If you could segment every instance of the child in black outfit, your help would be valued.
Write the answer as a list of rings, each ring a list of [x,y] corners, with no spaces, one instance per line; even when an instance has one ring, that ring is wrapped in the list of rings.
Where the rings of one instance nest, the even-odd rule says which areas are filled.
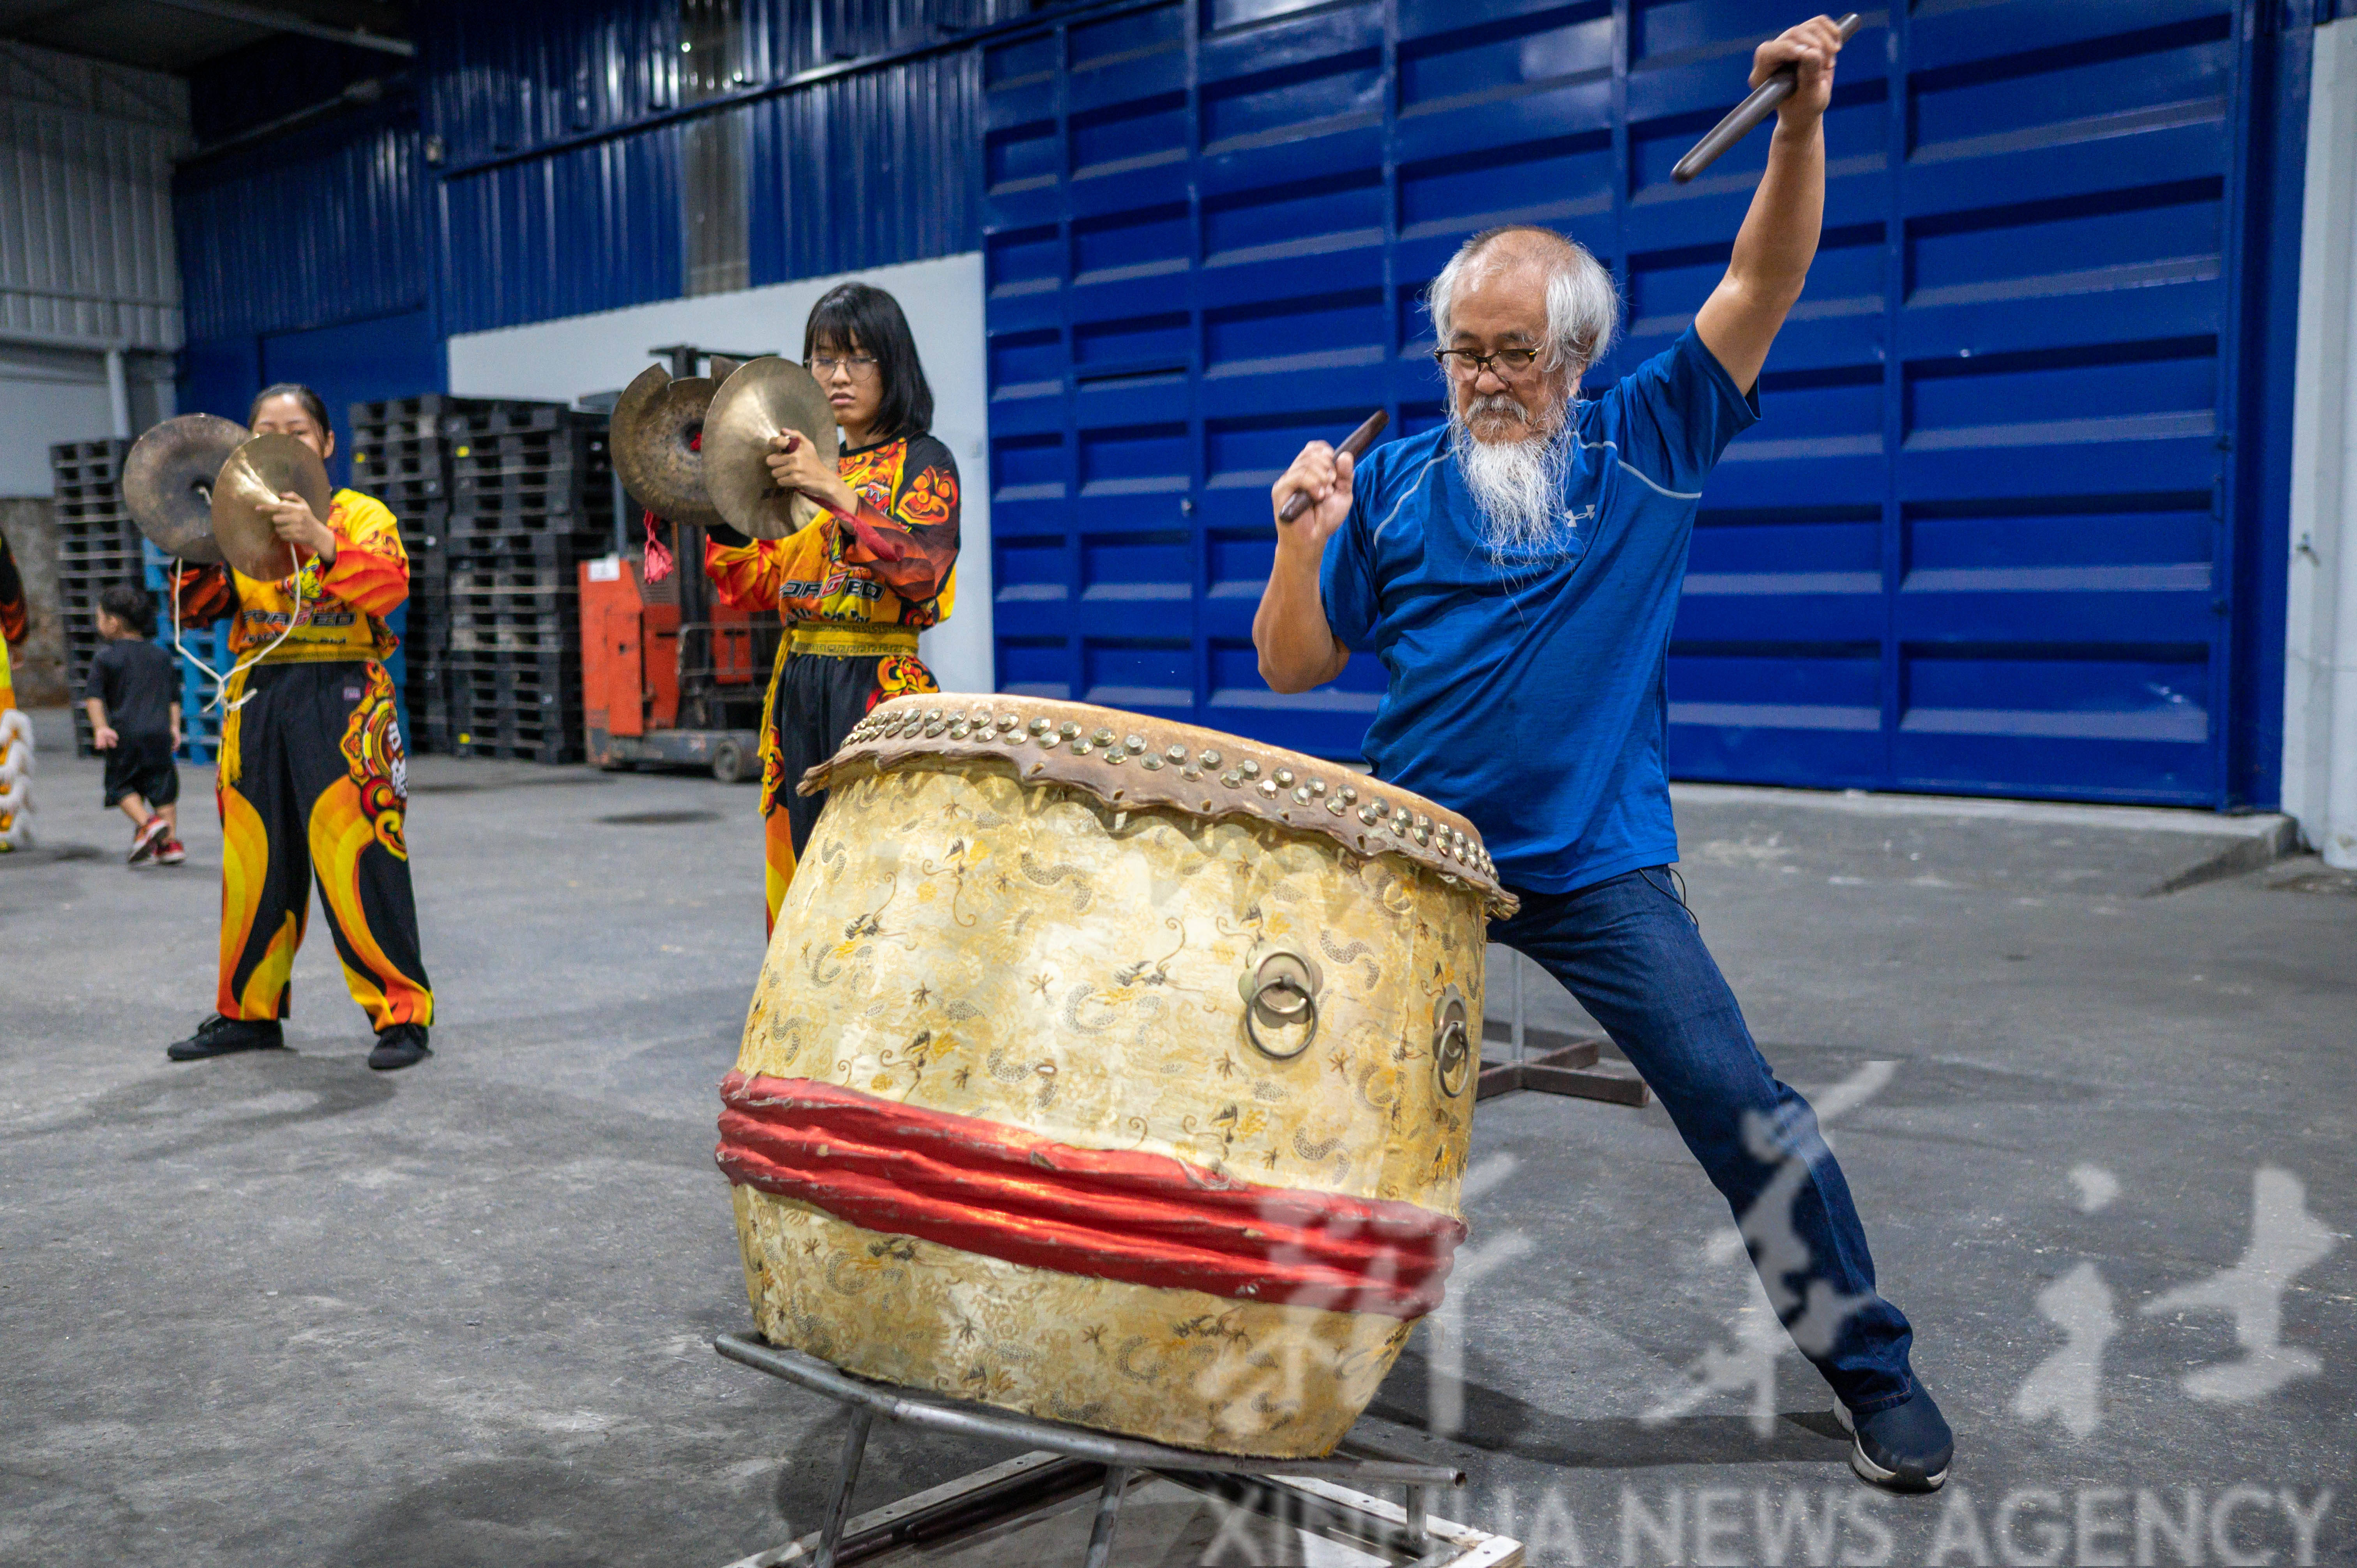
[[[135,826],[128,864],[181,864],[186,853],[177,835],[178,774],[174,755],[181,742],[179,682],[173,656],[153,641],[156,617],[152,596],[143,588],[119,584],[102,593],[95,625],[106,642],[93,658],[85,689],[85,702],[93,730],[93,747],[105,754],[105,804],[119,807]]]

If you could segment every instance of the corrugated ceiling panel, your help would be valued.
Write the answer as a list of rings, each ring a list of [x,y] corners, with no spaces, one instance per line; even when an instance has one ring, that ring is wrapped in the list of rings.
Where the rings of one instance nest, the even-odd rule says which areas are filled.
[[[555,143],[582,134],[619,129],[681,104],[683,83],[678,6],[664,0],[637,0],[591,6],[542,1],[533,4],[418,7],[418,27],[430,124],[444,137],[454,166]],[[964,32],[1029,14],[1024,0],[745,0],[737,87],[755,87],[856,59],[949,41]]]
[[[240,334],[303,329],[419,307],[429,296],[428,252],[417,123],[412,107],[393,105],[186,171],[178,185],[176,208],[190,338],[210,338]]]
[[[592,6],[551,0],[512,0],[501,5],[447,5],[415,7],[426,119],[447,145],[448,161],[456,166],[589,133],[624,127],[678,102],[676,5],[662,0],[628,0]]]
[[[170,195],[173,159],[188,149],[187,91],[178,80],[13,45],[0,45],[0,332],[162,349],[178,347],[181,337],[179,278],[174,252]]]
[[[936,44],[982,27],[1019,19],[1039,8],[1028,0],[745,0],[748,76],[755,81],[775,81],[852,59]]]

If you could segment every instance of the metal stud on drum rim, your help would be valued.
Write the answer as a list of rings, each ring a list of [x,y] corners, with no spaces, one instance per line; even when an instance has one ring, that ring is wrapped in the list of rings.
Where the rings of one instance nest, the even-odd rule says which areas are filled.
[[[212,492],[224,462],[252,434],[245,426],[218,416],[198,413],[163,421],[139,436],[124,461],[122,486],[125,505],[143,535],[167,555],[194,564],[220,564],[223,559],[212,532]]]

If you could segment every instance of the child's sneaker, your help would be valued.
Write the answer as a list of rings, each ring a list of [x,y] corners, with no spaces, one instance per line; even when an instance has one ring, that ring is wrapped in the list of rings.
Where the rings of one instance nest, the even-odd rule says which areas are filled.
[[[147,822],[135,830],[131,848],[126,858],[128,865],[137,865],[150,860],[168,838],[170,825],[159,815],[150,817]]]
[[[156,859],[162,865],[180,865],[186,860],[185,846],[175,837],[168,837],[156,853]]]

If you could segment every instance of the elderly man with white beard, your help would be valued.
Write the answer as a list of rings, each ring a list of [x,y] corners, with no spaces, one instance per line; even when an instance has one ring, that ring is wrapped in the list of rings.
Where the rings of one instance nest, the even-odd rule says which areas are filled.
[[[1491,931],[1553,972],[1604,1026],[1661,1099],[1684,1141],[1731,1206],[1779,1318],[1833,1388],[1858,1476],[1894,1491],[1937,1489],[1953,1456],[1952,1432],[1910,1367],[1908,1320],[1878,1294],[1863,1226],[1809,1106],[1765,1062],[1667,867],[1678,857],[1663,760],[1665,655],[1704,478],[1729,441],[1757,419],[1756,384],[1774,337],[1801,292],[1820,236],[1825,179],[1822,122],[1842,40],[1822,16],[1759,48],[1751,81],[1794,64],[1798,88],[1780,109],[1769,160],[1722,279],[1677,341],[1592,399],[1580,398],[1582,374],[1610,344],[1619,309],[1612,279],[1587,250],[1552,231],[1517,225],[1475,235],[1441,271],[1427,297],[1451,403],[1448,426],[1377,448],[1358,464],[1320,442],[1306,448],[1272,489],[1275,507],[1306,491],[1315,504],[1278,532],[1276,558],[1254,625],[1263,677],[1280,693],[1333,681],[1356,649],[1372,649],[1389,677],[1364,748],[1375,774],[1457,810],[1474,822],[1522,911]]]

